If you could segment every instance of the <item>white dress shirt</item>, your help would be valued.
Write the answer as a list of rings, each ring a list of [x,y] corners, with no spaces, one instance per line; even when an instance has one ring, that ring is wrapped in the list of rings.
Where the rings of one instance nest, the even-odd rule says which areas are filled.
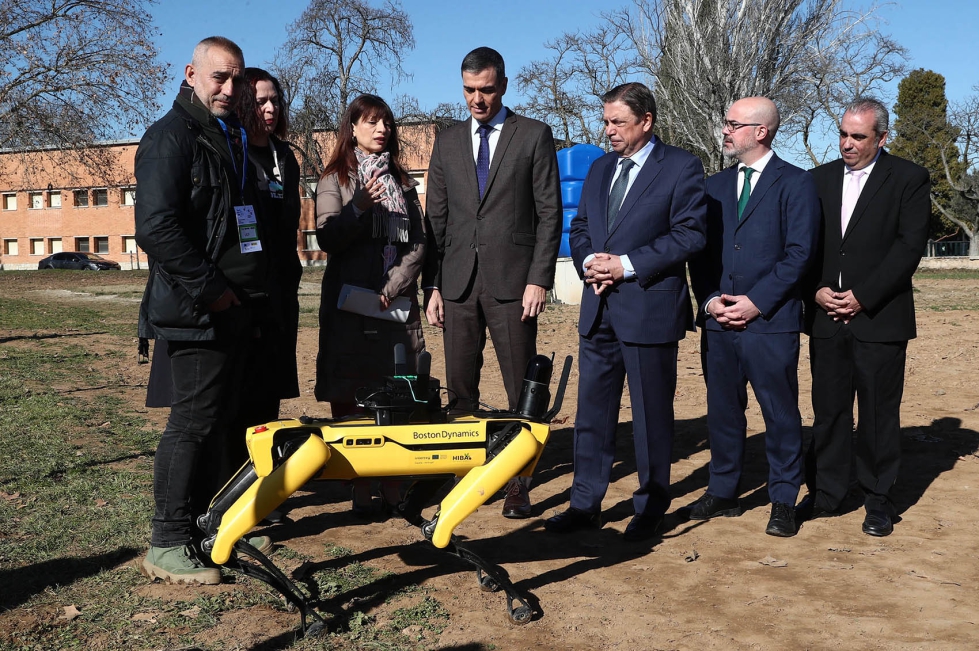
[[[489,160],[491,164],[500,136],[502,126],[509,114],[509,109],[504,106],[498,111],[496,115],[484,124],[492,128],[488,133],[489,155]],[[474,164],[477,159],[481,139],[478,130],[482,123],[472,118],[471,123],[471,130]]]
[[[625,193],[623,197],[623,204],[628,195],[644,164],[653,150],[657,142],[656,136],[652,136],[650,141],[643,147],[629,157],[634,164],[628,172],[629,177]],[[623,276],[624,280],[629,280],[636,277],[636,273],[627,254],[621,254],[620,261],[623,267]],[[611,194],[611,189],[622,172],[621,157],[616,163],[616,167],[608,189]],[[593,253],[586,257],[583,263],[583,268],[596,255]]]

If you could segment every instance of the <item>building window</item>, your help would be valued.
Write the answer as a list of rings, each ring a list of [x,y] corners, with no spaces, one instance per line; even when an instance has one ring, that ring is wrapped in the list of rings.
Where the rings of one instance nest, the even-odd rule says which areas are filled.
[[[93,192],[94,198],[94,206],[101,207],[108,206],[108,190],[104,188],[99,189],[95,189]]]
[[[75,207],[83,208],[89,206],[89,196],[87,190],[76,190],[73,192],[74,198],[74,203]]]
[[[3,242],[3,254],[9,256],[16,256],[19,254],[18,239],[5,239]]]
[[[52,254],[59,253],[63,252],[62,239],[60,238],[48,238],[48,253]]]
[[[135,238],[134,236],[122,236],[122,253],[138,253],[138,250]]]
[[[62,197],[60,191],[48,191],[48,208],[56,208],[60,209],[62,206]]]
[[[317,240],[315,231],[303,231],[304,241],[304,250],[309,251],[317,251],[321,250]]]
[[[102,254],[109,254],[109,237],[95,237],[94,239],[95,253]]]
[[[44,208],[44,198],[42,192],[31,192],[28,194],[29,202],[29,208],[32,210],[39,210]]]
[[[45,255],[45,251],[44,240],[40,238],[31,238],[30,241],[31,251],[31,255]]]
[[[2,200],[3,202],[3,210],[17,210],[17,198],[16,193],[10,193],[8,194],[3,194]]]
[[[90,241],[88,237],[75,237],[75,250],[81,252],[90,252]]]
[[[409,172],[409,175],[412,180],[416,181],[418,185],[414,187],[419,195],[425,194],[425,171],[418,171],[416,172]]]
[[[128,187],[122,189],[121,201],[122,205],[127,206],[134,206],[136,197],[136,187]]]

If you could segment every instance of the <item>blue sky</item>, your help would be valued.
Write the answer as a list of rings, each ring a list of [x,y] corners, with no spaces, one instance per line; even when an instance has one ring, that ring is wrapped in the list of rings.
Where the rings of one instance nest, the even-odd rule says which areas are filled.
[[[379,94],[392,100],[397,94],[413,94],[423,108],[432,108],[442,102],[461,102],[461,86],[458,67],[463,56],[474,47],[487,44],[503,53],[511,80],[523,65],[547,55],[542,43],[567,31],[586,30],[600,21],[599,12],[628,4],[628,0],[561,0],[498,0],[488,3],[469,3],[456,0],[404,0],[402,5],[412,18],[417,48],[404,56],[404,67],[414,78],[395,88],[378,88]],[[156,38],[163,60],[171,64],[172,88],[161,89],[160,102],[164,112],[168,108],[195,43],[205,36],[220,34],[233,39],[244,49],[247,65],[265,66],[286,38],[286,28],[303,12],[309,0],[161,0],[152,10],[160,35]],[[979,79],[973,53],[979,16],[979,3],[972,0],[917,0],[883,5],[878,14],[887,22],[882,29],[911,51],[911,66],[934,70],[946,76],[948,97],[953,100],[968,96]],[[520,102],[516,85],[512,83],[505,101],[511,106]]]

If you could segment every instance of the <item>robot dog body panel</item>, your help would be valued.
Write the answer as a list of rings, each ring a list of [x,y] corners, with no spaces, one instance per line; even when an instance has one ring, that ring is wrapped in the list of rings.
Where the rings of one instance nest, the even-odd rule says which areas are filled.
[[[349,480],[358,478],[393,477],[457,476],[463,478],[441,502],[431,540],[441,549],[449,544],[453,530],[516,475],[531,475],[549,436],[549,426],[512,417],[500,419],[467,416],[444,423],[378,426],[366,419],[312,424],[295,420],[279,421],[249,429],[246,439],[252,463],[244,467],[213,502],[211,512],[223,511],[215,535],[210,553],[213,561],[219,564],[226,563],[236,542],[292,494],[311,479]],[[283,440],[302,438],[307,440],[286,456],[279,453]],[[235,497],[229,506],[219,507],[222,497]]]

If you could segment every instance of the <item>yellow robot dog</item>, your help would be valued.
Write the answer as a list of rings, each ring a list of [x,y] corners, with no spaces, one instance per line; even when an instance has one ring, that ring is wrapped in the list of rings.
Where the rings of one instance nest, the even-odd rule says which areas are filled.
[[[249,429],[246,438],[250,460],[214,498],[207,513],[197,521],[205,536],[201,548],[217,563],[266,582],[300,610],[304,634],[307,630],[307,616],[315,620],[307,632],[313,635],[327,625],[295,584],[242,537],[310,479],[400,478],[414,481],[403,502],[397,507],[397,514],[419,527],[424,538],[475,566],[480,587],[487,591],[505,591],[509,618],[518,625],[532,620],[534,611],[498,566],[488,563],[458,543],[452,535],[453,530],[516,475],[531,476],[549,437],[549,423],[559,411],[569,376],[571,357],[567,356],[553,406],[548,410],[552,360],[538,355],[529,363],[516,412],[481,412],[456,416],[449,413],[452,403],[442,409],[439,382],[429,377],[430,355],[422,353],[417,376],[404,375],[404,351],[395,348],[395,375],[376,388],[362,390],[357,402],[373,413],[373,419],[318,420],[308,419],[277,421]],[[450,478],[459,480],[441,502],[432,520],[425,522],[420,511]],[[243,554],[259,564],[242,559]]]

